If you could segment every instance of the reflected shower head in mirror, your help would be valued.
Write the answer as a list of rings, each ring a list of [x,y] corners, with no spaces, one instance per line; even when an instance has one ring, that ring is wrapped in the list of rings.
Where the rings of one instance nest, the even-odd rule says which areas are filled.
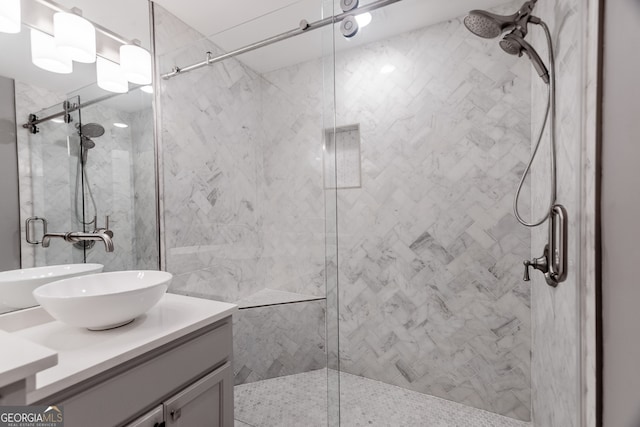
[[[89,138],[94,138],[102,136],[105,132],[105,128],[101,125],[96,123],[88,123],[80,127],[79,133]]]

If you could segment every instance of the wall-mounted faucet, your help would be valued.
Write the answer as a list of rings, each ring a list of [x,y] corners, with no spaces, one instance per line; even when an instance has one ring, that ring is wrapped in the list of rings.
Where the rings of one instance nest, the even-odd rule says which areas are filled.
[[[548,285],[555,287],[567,278],[567,214],[565,208],[561,205],[556,204],[552,206],[549,216],[549,241],[545,246],[541,257],[524,261],[524,281],[529,281],[529,266],[542,272]]]
[[[55,233],[46,233],[42,239],[42,246],[46,248],[49,247],[51,238],[61,238],[70,243],[76,243],[84,241],[103,241],[104,243],[106,252],[114,252],[114,245],[111,236],[105,231],[97,230],[91,233],[79,232]]]

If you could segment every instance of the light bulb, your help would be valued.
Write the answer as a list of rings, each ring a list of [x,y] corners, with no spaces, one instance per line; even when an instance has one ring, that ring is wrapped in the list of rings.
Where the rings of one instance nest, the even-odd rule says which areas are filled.
[[[394,65],[388,64],[382,67],[380,71],[381,74],[389,74],[393,72],[396,68]]]
[[[20,0],[3,0],[0,3],[0,32],[9,33],[19,33],[21,29],[21,13]]]
[[[128,126],[127,124],[123,123],[115,122],[117,123],[113,123],[114,126],[120,128],[127,128]]]
[[[124,93],[128,92],[128,81],[124,76],[119,65],[102,57],[98,57],[96,63],[97,85],[101,88],[108,91],[118,93]]]
[[[371,13],[366,12],[368,13],[361,14],[356,16],[355,18],[360,28],[363,28],[371,23],[372,19],[372,17]]]
[[[122,45],[120,48],[120,62],[123,73],[129,82],[136,84],[147,85],[152,82],[151,54],[146,50],[136,45]]]
[[[94,26],[87,20],[78,15],[63,12],[54,13],[54,36],[56,44],[61,52],[65,54],[73,60],[84,63],[92,63],[96,61],[96,35]]]
[[[30,33],[31,45],[31,57],[34,65],[45,70],[57,73],[68,74],[73,71],[73,65],[72,60],[58,50],[56,46],[54,38],[37,30],[31,29]]]

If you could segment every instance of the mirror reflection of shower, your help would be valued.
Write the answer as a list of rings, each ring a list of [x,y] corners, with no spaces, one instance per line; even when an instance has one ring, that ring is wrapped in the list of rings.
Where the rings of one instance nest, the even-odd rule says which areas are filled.
[[[76,124],[79,140],[79,150],[74,197],[75,216],[78,223],[82,225],[86,232],[86,226],[92,226],[97,229],[97,205],[91,187],[87,170],[88,154],[90,149],[94,148],[96,144],[92,139],[101,137],[105,132],[104,126],[96,123],[88,123],[84,125]],[[85,212],[85,201],[89,201],[87,208]],[[95,243],[93,242],[82,242],[85,243]],[[84,195],[81,198],[80,194]]]

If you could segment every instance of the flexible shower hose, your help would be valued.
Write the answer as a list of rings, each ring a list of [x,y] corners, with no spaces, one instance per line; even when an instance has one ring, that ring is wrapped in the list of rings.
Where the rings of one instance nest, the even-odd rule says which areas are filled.
[[[549,67],[550,81],[547,87],[547,101],[545,113],[542,125],[538,134],[536,143],[531,157],[522,175],[514,198],[513,207],[514,214],[519,223],[527,227],[535,227],[540,225],[546,221],[556,201],[557,193],[556,149],[556,132],[555,128],[556,116],[556,99],[555,62],[551,35],[548,27],[544,21],[540,21],[539,25],[543,27],[546,36],[549,55]],[[526,178],[536,157],[548,122],[550,122],[550,160],[551,178],[550,199],[549,206],[543,217],[536,221],[528,222],[521,217],[518,208],[518,200]],[[550,116],[552,120],[548,120]]]

